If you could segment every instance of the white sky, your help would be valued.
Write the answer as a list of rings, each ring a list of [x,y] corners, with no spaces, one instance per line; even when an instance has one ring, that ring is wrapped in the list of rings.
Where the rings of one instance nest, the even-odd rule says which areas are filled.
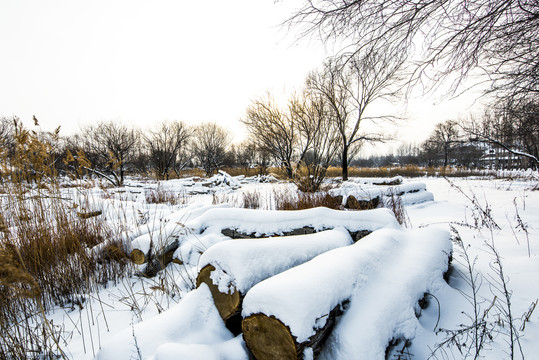
[[[333,53],[315,40],[299,40],[278,25],[291,13],[299,1],[249,0],[222,1],[148,0],[0,0],[0,116],[18,115],[26,124],[31,125],[32,115],[36,115],[44,129],[50,130],[61,124],[64,134],[74,133],[84,124],[102,120],[116,120],[146,128],[163,120],[182,120],[191,124],[207,121],[214,121],[230,129],[239,140],[245,132],[239,121],[250,101],[269,90],[276,93],[293,90],[301,85],[307,73],[321,64],[324,58]],[[421,100],[411,102],[408,108],[409,123],[397,132],[407,141],[424,140],[434,123],[455,117],[460,110],[464,115],[472,102],[460,98],[457,103],[445,103],[432,107],[433,100]]]

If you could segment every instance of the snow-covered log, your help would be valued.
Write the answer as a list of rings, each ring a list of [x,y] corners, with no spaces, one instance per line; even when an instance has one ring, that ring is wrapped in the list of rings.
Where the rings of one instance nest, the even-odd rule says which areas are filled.
[[[443,275],[447,270],[452,246],[448,231],[436,229],[403,230],[384,229],[374,232],[353,245],[329,251],[316,257],[310,261],[274,276],[252,287],[245,297],[242,306],[242,330],[246,344],[257,359],[301,359],[306,352],[317,354],[323,342],[330,335],[338,314],[344,312],[343,319],[347,316],[348,308],[361,308],[364,316],[353,318],[355,326],[363,329],[362,335],[372,331],[383,332],[383,336],[375,335],[383,341],[383,351],[390,340],[401,335],[401,326],[415,320],[415,309],[418,301],[439,281],[443,281]],[[371,345],[357,336],[351,342],[360,342],[365,348],[355,347],[356,355],[366,353]],[[364,356],[370,359],[384,359],[376,353],[376,357]],[[366,298],[369,308],[362,308]],[[404,335],[412,336],[411,332]]]
[[[350,234],[355,235],[360,233],[362,237],[365,233],[386,227],[399,227],[398,223],[393,213],[388,209],[376,209],[364,211],[345,211],[335,210],[323,207],[309,209],[289,211],[285,210],[259,210],[235,208],[225,209],[211,209],[195,219],[186,223],[186,227],[190,228],[192,232],[199,233],[209,227],[215,227],[223,230],[234,231],[248,237],[263,237],[279,235],[286,235],[296,230],[308,227],[312,228],[316,232],[343,226]]]
[[[215,304],[224,321],[231,319],[231,327],[235,323],[239,324],[242,318],[232,319],[240,316],[242,298],[257,283],[286,270],[310,260],[320,254],[339,247],[347,246],[353,243],[352,239],[347,231],[342,227],[313,234],[257,239],[227,241],[221,242],[209,248],[200,258],[199,266],[202,268],[197,279],[197,286],[206,283],[209,287],[214,298]]]
[[[392,186],[376,186],[370,183],[366,184],[362,184],[357,182],[347,181],[338,188],[332,189],[328,192],[333,196],[342,196],[343,200],[342,205],[347,208],[354,209],[363,209],[370,205],[378,204],[386,198],[396,196],[400,197],[404,205],[410,205],[427,201],[433,201],[433,193],[427,192],[425,183],[419,182],[402,183]]]

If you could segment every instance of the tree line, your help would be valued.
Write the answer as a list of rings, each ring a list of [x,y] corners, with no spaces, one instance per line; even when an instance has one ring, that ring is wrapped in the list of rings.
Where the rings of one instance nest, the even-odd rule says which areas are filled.
[[[179,176],[183,169],[199,167],[209,176],[222,167],[233,167],[247,169],[257,168],[260,173],[266,173],[270,166],[282,167],[287,177],[305,191],[316,191],[324,179],[329,166],[342,167],[342,179],[346,179],[348,165],[367,167],[396,165],[441,166],[458,166],[472,168],[539,167],[539,101],[518,102],[506,101],[487,109],[482,116],[456,120],[451,119],[437,124],[427,139],[419,144],[404,144],[392,154],[361,159],[356,155],[366,141],[384,141],[384,134],[359,133],[358,116],[346,118],[349,123],[341,122],[345,117],[334,114],[339,110],[348,115],[354,112],[346,109],[347,104],[336,105],[337,100],[345,97],[331,92],[321,93],[319,89],[331,63],[327,63],[320,71],[309,74],[302,92],[291,96],[284,104],[278,105],[270,93],[255,100],[249,105],[242,120],[249,132],[249,138],[240,144],[232,144],[232,136],[228,130],[214,123],[206,123],[192,127],[181,121],[163,121],[144,131],[115,121],[106,121],[84,127],[74,135],[60,136],[59,128],[52,132],[27,130],[17,117],[0,117],[0,144],[5,166],[31,166],[16,160],[24,152],[31,155],[37,152],[46,152],[50,158],[50,163],[59,173],[77,170],[102,177],[114,185],[123,185],[126,173],[147,174],[152,173],[157,179],[168,179],[172,175]],[[47,145],[39,151],[28,145],[29,140]],[[332,94],[333,104],[325,97]]]
[[[108,180],[112,185],[119,186],[123,184],[127,173],[146,174],[152,173],[159,179],[168,179],[174,172],[178,177],[183,169],[197,167],[202,168],[209,177],[221,166],[240,166],[251,167],[256,162],[267,165],[270,161],[249,144],[231,145],[232,137],[228,130],[214,123],[204,123],[197,126],[189,126],[181,121],[163,121],[148,129],[142,130],[115,121],[105,121],[83,127],[78,133],[68,136],[60,136],[59,128],[52,132],[26,129],[19,118],[14,117],[0,117],[0,141],[4,172],[19,166],[18,160],[23,153],[34,152],[27,139],[45,145],[49,165],[60,174],[75,171],[92,174]],[[38,126],[37,120],[34,116],[34,123]]]

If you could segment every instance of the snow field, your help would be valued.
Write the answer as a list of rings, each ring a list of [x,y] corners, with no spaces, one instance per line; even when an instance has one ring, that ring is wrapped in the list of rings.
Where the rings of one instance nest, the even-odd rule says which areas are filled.
[[[190,205],[173,206],[144,203],[142,189],[133,186],[121,194],[122,189],[109,190],[116,194],[106,198],[98,188],[90,189],[97,194],[95,204],[90,208],[103,209],[103,215],[112,225],[127,220],[128,240],[153,232],[153,240],[160,234],[174,234],[175,223],[192,224],[191,233],[184,237],[174,256],[183,260],[184,265],[171,264],[154,279],[128,278],[121,284],[110,284],[95,294],[88,296],[84,307],[71,309],[60,307],[46,316],[51,323],[62,328],[62,345],[70,359],[93,359],[93,349],[101,348],[97,358],[104,360],[140,358],[168,360],[180,357],[187,359],[248,359],[249,355],[241,335],[235,338],[226,328],[214,304],[210,291],[204,285],[197,289],[182,285],[180,295],[173,298],[157,288],[162,278],[171,277],[179,285],[187,273],[196,276],[201,253],[228,239],[221,234],[221,228],[226,225],[226,215],[218,212],[214,223],[208,214],[213,207],[211,196],[201,195],[192,198]],[[400,257],[409,258],[399,245],[387,245],[387,251],[397,257],[373,263],[389,271],[376,271],[365,268],[362,276],[371,278],[368,285],[363,277],[351,284],[350,301],[318,357],[322,359],[356,359],[360,347],[376,358],[388,339],[403,337],[414,339],[405,351],[411,354],[407,359],[427,359],[438,344],[447,339],[447,333],[437,331],[441,329],[457,329],[470,324],[471,305],[462,295],[471,291],[460,275],[466,270],[457,257],[453,260],[453,270],[448,286],[432,271],[433,280],[426,271],[414,282],[406,282],[407,276],[427,264],[430,258],[417,255],[417,260],[401,261]],[[403,194],[403,198],[431,192],[435,194],[435,201],[405,203],[411,227],[424,229],[403,231],[405,243],[411,242],[414,235],[437,228],[447,231],[451,224],[456,227],[476,264],[475,272],[488,280],[493,260],[483,244],[493,238],[500,252],[512,297],[513,314],[518,328],[524,324],[522,317],[539,296],[539,263],[537,256],[539,249],[539,191],[532,191],[537,182],[475,179],[450,179],[470,195],[474,194],[483,205],[489,204],[493,217],[502,229],[491,231],[485,228],[473,228],[476,211],[470,201],[443,179],[425,177],[422,181],[430,190]],[[515,358],[534,359],[539,352],[539,307],[532,314],[519,334],[524,356],[517,351]],[[496,334],[479,356],[489,359],[508,359],[508,327],[496,325]],[[323,274],[326,270],[313,272],[314,292],[310,296],[323,296],[335,287],[345,292],[340,283],[350,280],[340,276],[335,285],[325,286]],[[422,311],[419,319],[415,318],[417,287],[424,284],[436,298],[429,297],[431,305]],[[204,187],[197,181],[188,187],[182,179],[160,183],[164,189],[181,193],[193,187]],[[491,302],[494,295],[488,283],[484,282],[478,293],[481,303],[481,313]],[[238,229],[245,225],[245,232],[256,231],[256,220],[245,213],[239,213]],[[270,194],[272,186],[285,186],[281,184],[250,184],[239,190],[251,189]],[[465,358],[455,345],[445,348],[447,358]],[[310,306],[309,296],[293,293],[296,298],[306,301],[305,306]],[[355,244],[341,249],[344,260],[348,249],[363,243],[368,237]],[[296,227],[300,222],[288,226],[285,220],[275,230]],[[524,224],[525,229],[517,227],[516,208]],[[140,211],[150,220],[143,223],[136,219]],[[133,308],[131,297],[136,297],[140,308]],[[258,222],[266,224],[266,214],[262,212]],[[492,309],[491,325],[497,321],[496,313]],[[415,236],[422,245],[427,237]],[[237,209],[221,208],[223,213]],[[169,225],[172,230],[159,230]],[[274,278],[269,278],[252,288],[262,284]],[[339,267],[339,260],[331,267]],[[461,339],[470,346],[469,339]],[[204,215],[209,221],[200,221]],[[383,229],[382,233],[396,231]],[[377,231],[369,236],[379,236]],[[324,322],[322,316],[317,326]]]

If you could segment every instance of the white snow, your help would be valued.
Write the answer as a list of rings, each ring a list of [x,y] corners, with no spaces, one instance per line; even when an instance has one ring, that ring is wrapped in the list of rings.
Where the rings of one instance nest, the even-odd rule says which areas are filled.
[[[392,234],[400,247],[392,250],[378,270],[369,274],[364,285],[356,287],[351,299],[350,306],[339,321],[329,340],[330,344],[321,355],[320,359],[356,359],[359,353],[367,359],[385,359],[387,345],[390,340],[402,338],[413,341],[421,325],[416,317],[418,299],[423,298],[424,293],[432,293],[448,286],[443,278],[443,274],[448,268],[448,257],[452,249],[449,233],[436,229],[420,229],[406,232],[406,234]]]
[[[226,241],[219,243],[208,249],[201,257],[199,263],[200,268],[210,264],[217,269],[211,273],[211,278],[214,284],[218,285],[219,290],[224,293],[231,293],[237,290],[244,295],[254,285],[261,281],[307,261],[318,255],[335,248],[346,246],[353,243],[352,239],[347,231],[342,228],[311,234],[270,238]]]
[[[199,288],[187,294],[183,300],[163,313],[143,322],[130,326],[115,336],[108,338],[97,355],[97,359],[112,359],[116,360],[138,358],[138,353],[143,359],[153,355],[160,344],[169,343],[216,345],[232,339],[233,335],[226,329],[216,308],[213,303],[213,299],[207,285],[202,284]]]

